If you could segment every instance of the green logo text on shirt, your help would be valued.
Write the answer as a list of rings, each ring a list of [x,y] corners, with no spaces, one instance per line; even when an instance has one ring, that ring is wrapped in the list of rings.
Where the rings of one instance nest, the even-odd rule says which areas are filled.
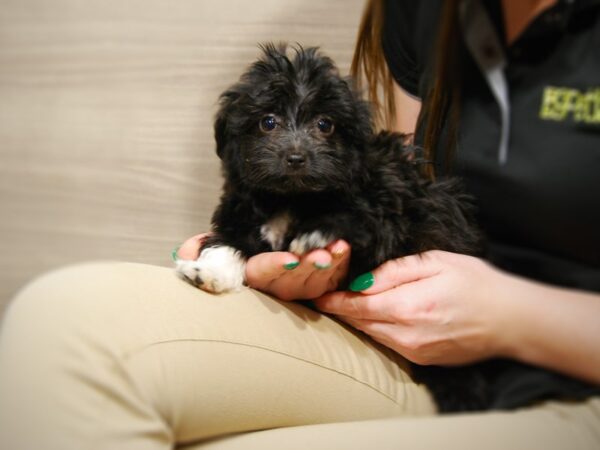
[[[577,89],[560,87],[553,87],[551,86],[544,89],[542,101],[539,115],[541,119],[546,120],[562,121],[570,119],[576,122],[581,122],[589,124],[600,124],[600,87],[591,88],[583,92]]]

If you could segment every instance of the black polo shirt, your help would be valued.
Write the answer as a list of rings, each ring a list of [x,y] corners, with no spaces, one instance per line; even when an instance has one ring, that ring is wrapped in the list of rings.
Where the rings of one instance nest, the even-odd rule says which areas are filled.
[[[465,179],[468,189],[477,198],[481,224],[489,239],[488,259],[503,269],[552,284],[600,292],[600,2],[593,0],[561,1],[541,14],[509,48],[505,44],[503,17],[499,1],[482,1],[498,39],[505,62],[502,72],[505,80],[508,115],[506,149],[499,149],[503,129],[501,105],[472,50],[464,63],[459,140],[454,171]],[[431,72],[432,49],[442,0],[387,0],[385,4],[385,23],[382,44],[389,68],[398,84],[411,95],[422,98]],[[482,47],[482,52],[493,52],[484,36],[473,44]]]
[[[453,173],[464,177],[468,190],[477,198],[481,224],[488,238],[487,259],[502,269],[550,284],[600,292],[600,0],[561,1],[538,16],[510,47],[505,44],[503,17],[499,0],[462,0],[485,11],[492,36],[481,33],[481,17],[462,11],[462,39],[468,49],[463,66],[464,71],[461,98],[460,128]],[[382,44],[388,65],[398,85],[412,96],[422,99],[430,79],[436,74],[431,71],[432,55],[442,0],[386,0]],[[523,365],[507,372],[496,381],[497,407],[512,407],[549,397],[582,397],[599,392],[596,388],[538,369]],[[439,159],[437,170],[442,172],[444,165]]]

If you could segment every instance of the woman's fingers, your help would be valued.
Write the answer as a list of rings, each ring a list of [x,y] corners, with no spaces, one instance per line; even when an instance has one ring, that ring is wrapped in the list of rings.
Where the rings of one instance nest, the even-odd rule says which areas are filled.
[[[412,255],[387,261],[369,273],[361,275],[351,285],[351,289],[366,294],[375,294],[387,291],[398,286],[433,276],[437,274],[441,271],[441,266],[437,263],[438,252],[433,251],[415,255]]]
[[[341,281],[346,278],[350,259],[351,248],[347,242],[339,240],[332,243],[327,247],[330,257],[330,264],[325,266],[320,265],[317,261],[315,267],[320,270],[313,270],[310,274],[305,284],[309,288],[306,293],[308,298],[312,299],[318,297],[326,292],[332,291],[338,288]]]
[[[336,316],[337,319],[346,323],[372,337],[380,342],[392,343],[395,342],[395,336],[407,328],[399,324],[382,321],[365,319],[359,319],[343,316]]]
[[[246,280],[249,286],[254,288],[263,290],[268,287],[271,282],[288,272],[295,269],[300,265],[300,261],[297,256],[287,252],[265,252],[249,258],[246,268]]]
[[[326,294],[314,300],[315,307],[324,312],[353,319],[363,319],[393,322],[394,318],[393,310],[399,299],[388,292],[377,295],[367,295],[346,291],[339,291]]]
[[[247,282],[249,286],[269,293],[283,300],[308,299],[317,297],[328,291],[336,288],[340,280],[346,276],[350,254],[350,247],[345,241],[335,241],[325,249],[317,249],[299,257],[291,253],[281,252],[272,252],[257,255],[249,259],[246,271]]]
[[[298,266],[288,271],[273,279],[264,290],[283,300],[309,299],[317,291],[317,296],[325,292],[327,283],[318,277],[310,279],[312,275],[318,272],[328,272],[332,265],[332,257],[327,251],[319,249],[310,252],[300,258]]]
[[[346,278],[351,255],[351,247],[346,241],[338,240],[329,244],[326,248],[328,258],[328,262],[324,264],[320,257],[324,254],[311,252],[306,255],[307,265],[310,269],[308,276],[304,282],[304,287],[301,298],[306,299],[313,299],[338,288],[341,281]]]
[[[177,251],[176,255],[179,259],[188,260],[193,260],[197,259],[199,255],[200,249],[205,241],[210,235],[210,233],[202,233],[188,239],[181,245]]]

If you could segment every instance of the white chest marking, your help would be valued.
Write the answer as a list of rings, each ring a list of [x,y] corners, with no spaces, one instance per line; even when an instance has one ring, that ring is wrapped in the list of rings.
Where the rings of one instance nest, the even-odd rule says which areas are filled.
[[[273,217],[268,222],[261,226],[261,238],[265,241],[269,243],[274,251],[282,250],[286,234],[292,221],[291,215],[287,212],[284,212]]]

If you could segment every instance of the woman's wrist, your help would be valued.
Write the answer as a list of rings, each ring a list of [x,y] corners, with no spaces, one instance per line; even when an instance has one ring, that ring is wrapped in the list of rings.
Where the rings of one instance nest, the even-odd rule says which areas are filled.
[[[492,346],[495,356],[520,360],[524,359],[523,349],[526,344],[530,323],[535,319],[539,294],[537,291],[540,287],[528,281],[507,273],[499,272],[499,281],[494,287],[495,291],[493,295],[495,303],[492,335]]]
[[[531,362],[532,357],[538,344],[540,330],[539,329],[540,322],[546,315],[545,307],[549,296],[554,294],[556,288],[509,273],[494,268],[496,279],[489,283],[489,296],[488,301],[492,303],[490,314],[489,334],[491,354],[495,357],[501,357]]]
[[[497,338],[494,344],[496,355],[547,368],[580,378],[595,382],[600,382],[600,358],[596,343],[600,340],[600,329],[597,325],[600,315],[600,295],[592,293],[556,287],[525,279],[505,273],[505,279],[498,297],[500,307],[495,330]]]
[[[487,335],[488,349],[486,353],[491,357],[498,357],[516,359],[519,351],[523,324],[522,318],[525,314],[523,302],[518,299],[523,289],[521,285],[523,280],[494,268],[493,278],[486,280],[487,295],[480,297],[486,301],[487,326],[485,328]]]

